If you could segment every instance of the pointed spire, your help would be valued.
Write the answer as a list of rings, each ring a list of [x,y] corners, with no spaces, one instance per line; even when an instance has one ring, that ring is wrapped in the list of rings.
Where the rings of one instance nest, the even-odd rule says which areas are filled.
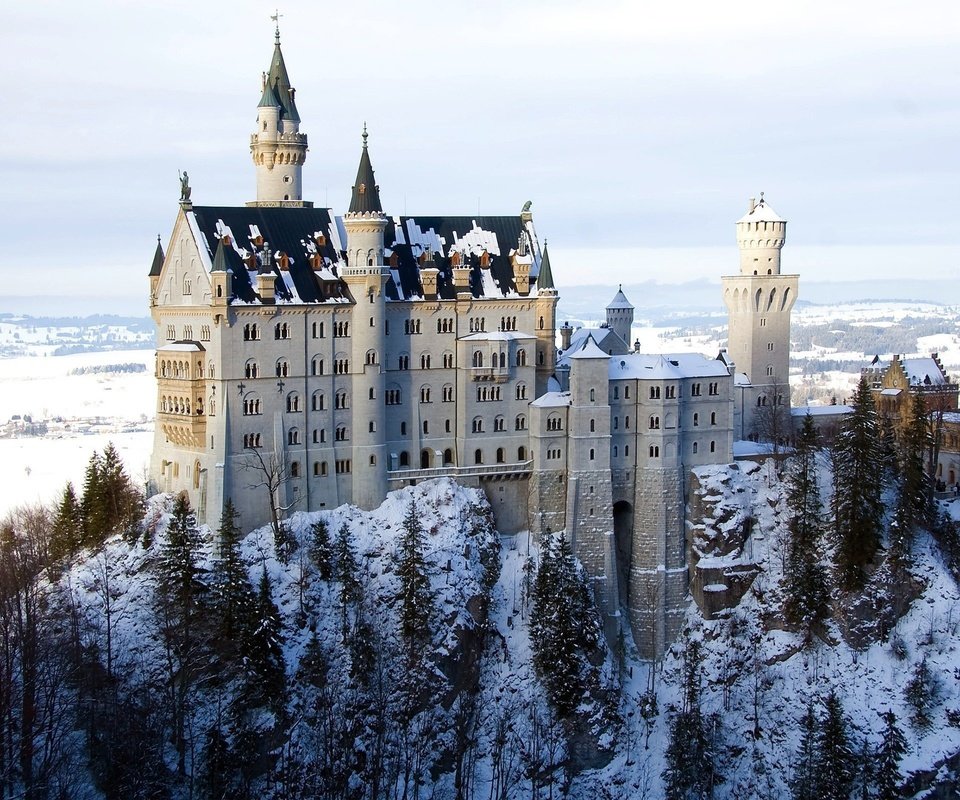
[[[352,192],[351,202],[348,211],[354,213],[383,212],[379,194],[379,188],[376,183],[373,168],[370,160],[367,141],[368,137],[366,123],[364,123],[362,137],[363,143],[361,157],[356,180]]]
[[[227,270],[226,256],[224,242],[221,237],[218,241],[218,245],[210,272],[226,272]]]
[[[539,274],[537,280],[537,288],[555,290],[555,286],[549,259],[547,245],[547,241],[545,238]]]
[[[280,44],[278,27],[276,28],[275,47],[266,83],[273,91],[282,110],[281,116],[296,122],[300,122],[294,99],[294,91],[291,86]]]
[[[258,103],[258,107],[283,107],[276,95],[269,81],[265,81],[260,102]]]
[[[161,244],[160,234],[157,235],[157,244],[151,268],[149,272],[149,277],[156,277],[160,275],[164,261],[164,253]]]

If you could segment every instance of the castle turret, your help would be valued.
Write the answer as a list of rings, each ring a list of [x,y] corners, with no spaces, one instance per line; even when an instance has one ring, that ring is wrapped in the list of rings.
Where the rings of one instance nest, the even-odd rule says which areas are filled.
[[[616,294],[606,308],[606,319],[607,325],[623,342],[629,350],[631,343],[631,331],[634,318],[634,308],[623,293],[621,284]]]
[[[750,200],[747,212],[736,224],[740,261],[740,274],[722,277],[723,298],[729,313],[729,333],[728,352],[741,376],[737,381],[737,409],[740,428],[734,431],[734,439],[761,439],[782,438],[788,436],[790,399],[789,379],[790,317],[798,292],[798,276],[781,274],[780,254],[785,240],[786,222],[766,202],[761,194],[761,201]]]
[[[275,35],[275,48],[269,71],[263,78],[262,92],[257,112],[257,131],[251,135],[251,152],[257,175],[257,200],[248,205],[301,207],[313,205],[303,201],[301,173],[307,150],[307,135],[299,132],[300,118],[295,105],[295,90],[291,87],[280,45],[279,28]]]
[[[156,303],[156,294],[165,258],[159,234],[157,240],[157,245],[149,273],[150,283],[151,306]]]
[[[340,272],[355,303],[351,336],[350,368],[353,390],[353,502],[365,508],[374,508],[381,502],[387,491],[387,470],[384,399],[384,372],[382,364],[384,353],[385,287],[390,271],[384,264],[384,232],[387,220],[382,208],[368,149],[368,135],[364,124],[362,152],[349,208],[343,219],[347,237],[347,267]]]
[[[559,297],[554,283],[546,241],[544,241],[543,251],[541,256],[539,270],[536,280],[537,354],[536,391],[537,397],[546,391],[549,378],[554,374],[556,367],[556,309]]]

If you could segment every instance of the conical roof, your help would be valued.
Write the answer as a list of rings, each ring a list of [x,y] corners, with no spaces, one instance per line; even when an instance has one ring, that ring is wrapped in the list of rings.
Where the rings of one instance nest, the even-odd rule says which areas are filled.
[[[368,135],[364,124],[363,137],[363,146],[356,180],[352,190],[351,202],[348,211],[352,213],[358,213],[383,212],[379,194],[379,188],[376,183],[374,173],[369,155],[367,143]]]
[[[546,239],[544,245],[539,273],[537,280],[537,285],[538,289],[549,289],[551,290],[556,288],[554,282],[550,265]]]
[[[294,98],[280,45],[279,32],[277,32],[274,51],[267,79],[267,86],[272,88],[282,110],[282,116],[296,122],[301,122],[295,105]]]
[[[164,261],[164,253],[160,241],[159,234],[157,240],[157,245],[149,274],[150,277],[158,277],[161,273]]]
[[[761,191],[761,197],[759,202],[755,203],[751,199],[751,204],[748,208],[748,212],[737,221],[739,223],[763,221],[768,222],[784,222],[785,220],[776,213],[763,197],[763,193]]]
[[[607,307],[607,309],[632,309],[634,308],[625,295],[622,290],[622,284],[618,289],[618,291]]]
[[[211,272],[227,272],[226,254],[223,239],[219,239],[217,248],[211,269]]]
[[[262,95],[258,107],[282,107],[269,81],[265,81]]]

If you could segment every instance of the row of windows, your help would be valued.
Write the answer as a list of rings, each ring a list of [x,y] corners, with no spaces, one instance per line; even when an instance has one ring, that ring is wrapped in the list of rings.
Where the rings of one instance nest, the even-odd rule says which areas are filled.
[[[182,328],[182,333],[181,340],[187,341],[195,339],[194,338],[192,325],[187,325]],[[200,341],[210,341],[211,337],[211,330],[209,325],[202,325],[200,328]],[[176,340],[176,327],[173,325],[168,325],[166,329],[166,340],[171,341]]]
[[[501,387],[498,385],[494,386],[477,386],[476,393],[477,402],[500,401],[501,399]]]
[[[190,362],[181,360],[162,359],[158,363],[158,368],[159,376],[163,378],[186,379],[190,379]],[[196,371],[195,378],[204,378],[204,365],[202,360],[196,361]],[[209,365],[210,377],[214,378],[214,366],[212,360]]]
[[[665,399],[675,399],[677,396],[677,387],[673,385],[665,387]],[[698,397],[702,396],[702,383],[692,383],[690,389],[692,397]],[[649,390],[649,395],[650,399],[661,399],[661,386],[651,386]],[[719,396],[719,382],[710,382],[708,385],[708,394],[711,396]],[[619,399],[619,387],[614,386],[613,391],[613,399]],[[629,399],[629,386],[624,387],[624,395],[625,399]]]
[[[173,396],[161,396],[160,401],[160,411],[163,413],[191,415],[191,401],[189,398]],[[197,398],[196,403],[193,407],[193,412],[197,415],[203,415],[204,411],[203,402],[203,398]],[[214,409],[213,402],[211,399],[210,415],[214,415]]]
[[[514,427],[514,431],[519,431],[526,430],[527,423],[525,415],[521,414],[515,418]],[[482,433],[485,431],[483,418],[479,417],[475,417],[472,422],[472,433]],[[494,419],[494,425],[493,429],[495,432],[505,430],[505,422],[503,416],[499,416]]]

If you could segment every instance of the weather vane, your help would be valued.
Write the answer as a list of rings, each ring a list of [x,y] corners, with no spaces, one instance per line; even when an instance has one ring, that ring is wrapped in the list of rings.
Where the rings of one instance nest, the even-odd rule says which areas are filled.
[[[278,40],[279,40],[279,19],[283,16],[278,9],[275,9],[275,13],[269,17],[270,19],[275,22],[275,33]]]

